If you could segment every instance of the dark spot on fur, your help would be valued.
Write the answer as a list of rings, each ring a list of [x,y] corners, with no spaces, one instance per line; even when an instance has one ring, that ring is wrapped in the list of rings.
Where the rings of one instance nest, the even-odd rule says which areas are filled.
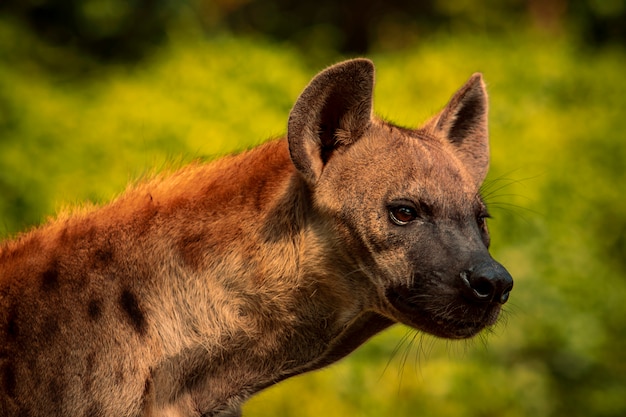
[[[93,299],[89,301],[88,308],[88,314],[91,319],[95,321],[96,321],[101,317],[102,313],[102,305],[101,301],[96,299]]]
[[[113,251],[109,248],[100,248],[94,251],[93,258],[93,265],[97,268],[101,268],[105,267],[111,263],[113,259],[114,255]]]
[[[116,385],[120,385],[124,382],[125,378],[125,372],[123,366],[120,365],[115,372],[115,383]]]
[[[6,326],[6,331],[9,340],[18,338],[19,333],[17,321],[17,314],[16,307],[12,306],[8,313],[8,318]]]
[[[42,290],[47,292],[57,290],[59,286],[59,273],[57,265],[55,263],[42,274],[41,281],[41,286]]]
[[[33,414],[30,409],[26,408],[20,408],[17,412],[17,414],[13,417],[33,417]]]
[[[63,398],[63,393],[65,388],[63,383],[59,382],[58,378],[54,378],[49,381],[48,388],[49,397],[52,403],[58,405],[62,404]]]
[[[136,297],[130,290],[126,289],[121,294],[119,301],[120,305],[127,316],[131,324],[137,333],[144,335],[146,332],[147,323],[143,312],[140,307]]]
[[[54,337],[59,330],[59,325],[58,320],[56,316],[50,315],[44,321],[41,328],[42,339],[47,341]]]
[[[8,397],[15,397],[16,385],[16,381],[15,372],[11,363],[6,363],[3,369],[2,376],[2,384],[4,388],[4,391]]]

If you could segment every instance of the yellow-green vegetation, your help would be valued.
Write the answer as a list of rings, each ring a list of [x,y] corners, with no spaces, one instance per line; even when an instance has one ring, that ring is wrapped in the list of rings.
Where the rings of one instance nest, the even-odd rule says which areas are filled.
[[[626,55],[622,49],[594,51],[576,49],[567,37],[559,40],[528,33],[497,36],[435,37],[408,50],[372,54],[377,67],[376,108],[379,114],[405,126],[416,126],[439,109],[472,72],[483,71],[489,88],[492,167],[484,192],[494,218],[490,221],[494,254],[517,279],[503,322],[485,336],[469,342],[443,342],[399,326],[376,337],[350,357],[325,370],[288,380],[255,397],[243,410],[246,416],[501,416],[626,416],[626,237],[626,115]],[[2,20],[0,27],[3,62],[0,66],[0,236],[7,237],[39,223],[63,207],[84,201],[105,202],[124,190],[127,183],[197,158],[206,159],[246,148],[285,132],[289,108],[310,77],[330,61],[311,68],[301,52],[265,41],[221,36],[207,39],[174,35],[148,60],[136,66],[91,66],[87,75],[43,71],[30,56],[55,53],[15,25]]]

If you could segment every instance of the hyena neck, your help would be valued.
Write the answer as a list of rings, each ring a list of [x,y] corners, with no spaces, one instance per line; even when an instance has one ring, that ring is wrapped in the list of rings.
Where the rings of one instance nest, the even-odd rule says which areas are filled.
[[[163,286],[152,302],[162,308],[155,309],[156,325],[166,352],[164,362],[158,369],[177,369],[175,373],[158,371],[155,375],[160,385],[192,386],[200,392],[198,397],[207,398],[205,387],[212,387],[211,395],[217,395],[215,386],[229,387],[218,397],[225,399],[236,393],[252,393],[288,377],[323,367],[345,356],[376,333],[393,324],[390,320],[371,312],[373,290],[371,285],[355,273],[356,268],[340,247],[333,247],[333,227],[318,214],[313,214],[310,188],[295,170],[290,159],[286,141],[280,140],[265,145],[197,173],[196,187],[206,189],[194,197],[196,202],[167,194],[172,216],[197,219],[192,225],[181,219],[167,240],[175,242],[174,258],[179,259],[167,278],[178,282]],[[186,375],[194,376],[194,383],[185,382]],[[220,237],[220,248],[214,245],[216,234]],[[172,300],[165,307],[162,300]]]

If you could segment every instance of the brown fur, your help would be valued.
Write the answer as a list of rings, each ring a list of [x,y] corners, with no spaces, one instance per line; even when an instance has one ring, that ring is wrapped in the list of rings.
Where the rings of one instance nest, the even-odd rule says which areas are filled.
[[[418,131],[401,129],[371,116],[373,65],[367,60],[352,60],[333,66],[317,76],[302,94],[291,113],[287,138],[270,142],[248,152],[206,165],[195,165],[135,187],[107,206],[61,218],[0,247],[0,416],[236,416],[244,399],[264,388],[293,375],[323,367],[345,356],[374,334],[398,321],[442,337],[468,338],[493,323],[513,284],[507,272],[487,255],[488,238],[478,188],[487,170],[486,95],[480,74],[472,77],[442,112]],[[392,224],[394,211],[401,204],[410,205],[418,215],[405,225]]]

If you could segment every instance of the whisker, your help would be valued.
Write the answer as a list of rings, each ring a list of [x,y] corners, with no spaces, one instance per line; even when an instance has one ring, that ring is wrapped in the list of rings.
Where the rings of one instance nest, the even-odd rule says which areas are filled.
[[[411,355],[410,354],[417,337],[420,333],[417,333],[419,332],[413,330],[413,331],[408,332],[413,335],[412,336],[407,345],[402,358],[401,366],[399,374],[399,380],[400,384],[401,384],[404,373],[404,369],[408,360]]]
[[[503,190],[513,185],[522,183],[539,177],[539,175],[520,179],[513,179],[505,176],[485,181],[481,187],[480,194],[489,207],[496,207],[502,209],[516,209],[509,211],[518,215],[519,215],[522,220],[528,221],[524,216],[520,215],[518,211],[521,210],[540,216],[545,217],[545,214],[524,206],[496,199],[515,197],[516,199],[523,198],[530,201],[530,198],[514,193],[499,193]]]
[[[421,334],[420,343],[421,341],[422,347],[423,345],[424,339],[428,340],[429,341],[428,346],[426,349],[422,349],[423,356],[426,361],[427,357],[431,355],[434,349],[437,339],[435,339],[435,338],[425,334]]]
[[[512,203],[502,202],[491,202],[487,205],[491,208],[489,209],[495,208],[499,210],[514,214],[516,216],[522,221],[529,226],[532,223],[529,216],[525,215],[521,211],[534,215],[531,217],[537,217],[546,218],[546,214],[537,210],[532,209],[527,207],[520,206]]]
[[[384,375],[388,368],[390,367],[391,363],[396,356],[400,350],[400,349],[404,343],[406,343],[409,338],[411,332],[407,331],[400,339],[391,353],[391,354],[381,374],[380,379]]]
[[[525,182],[533,180],[538,178],[543,175],[538,175],[517,179],[510,178],[509,175],[519,170],[515,170],[508,173],[504,174],[500,177],[488,179],[484,182],[480,188],[481,195],[486,198],[512,185],[521,184]],[[500,184],[496,187],[495,186],[496,184]]]

